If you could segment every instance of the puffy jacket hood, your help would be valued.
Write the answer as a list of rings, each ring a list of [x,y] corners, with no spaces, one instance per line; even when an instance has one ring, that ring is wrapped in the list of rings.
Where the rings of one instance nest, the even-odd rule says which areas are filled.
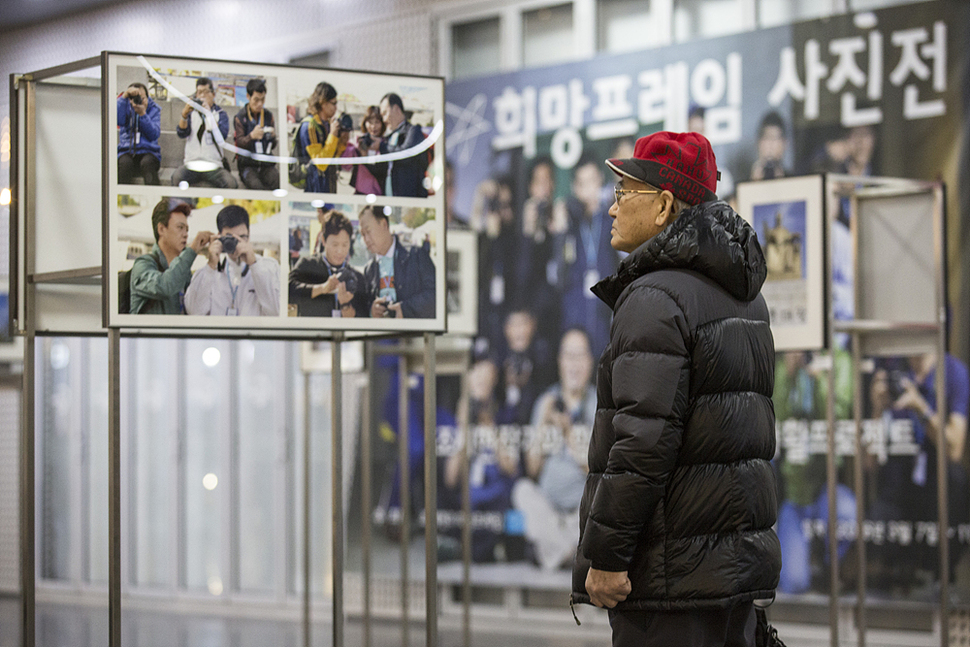
[[[638,277],[657,269],[687,269],[696,271],[715,281],[734,297],[743,301],[752,301],[759,293],[767,275],[764,256],[753,228],[746,222],[726,203],[718,201],[704,203],[685,209],[679,218],[654,237],[644,243],[620,263],[617,273],[597,283],[591,290],[612,309],[623,290]]]

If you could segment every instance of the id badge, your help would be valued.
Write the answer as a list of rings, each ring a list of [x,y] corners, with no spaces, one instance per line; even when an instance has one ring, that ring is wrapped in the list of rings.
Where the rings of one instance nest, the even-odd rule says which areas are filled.
[[[334,318],[338,318],[342,317],[342,312],[340,308],[332,310],[332,315],[330,315]]]
[[[136,145],[140,144],[141,135],[140,131],[136,131],[135,136],[135,143]]]
[[[595,295],[590,290],[599,280],[599,274],[597,270],[593,269],[588,269],[584,275],[584,293],[587,298],[595,298]]]
[[[238,316],[239,314],[238,309],[233,307],[229,307],[226,312],[226,316]]]
[[[264,154],[263,144],[261,141],[257,141],[255,144],[256,153],[259,154]]]
[[[214,141],[213,136],[211,131],[206,131],[204,137],[204,143],[207,145],[213,145]]]
[[[494,276],[491,281],[490,288],[490,300],[493,305],[501,304],[504,300],[504,277],[500,276]]]

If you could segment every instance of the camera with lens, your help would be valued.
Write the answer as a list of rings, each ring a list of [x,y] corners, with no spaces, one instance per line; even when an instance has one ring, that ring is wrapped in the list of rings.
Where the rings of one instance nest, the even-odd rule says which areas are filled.
[[[889,394],[892,400],[896,400],[903,395],[906,390],[906,382],[909,379],[905,371],[899,370],[889,370],[887,376],[887,385]]]
[[[346,113],[342,113],[339,118],[339,126],[341,131],[352,131],[354,126],[352,117]]]
[[[141,105],[143,102],[143,95],[139,92],[135,92],[130,98],[133,104],[137,105]]]
[[[218,238],[222,245],[223,251],[227,254],[231,255],[235,253],[238,243],[238,239],[231,235],[223,235]]]

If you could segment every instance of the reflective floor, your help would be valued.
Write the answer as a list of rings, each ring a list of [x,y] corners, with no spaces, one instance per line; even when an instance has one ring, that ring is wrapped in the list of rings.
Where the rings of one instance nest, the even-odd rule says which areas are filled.
[[[123,641],[126,647],[303,647],[301,623],[284,621],[254,621],[243,618],[212,617],[188,614],[163,614],[129,610],[124,616]],[[36,647],[104,647],[108,641],[107,613],[105,609],[59,605],[38,605]],[[477,627],[471,643],[472,647],[519,647],[524,644],[540,647],[606,647],[610,643],[608,626],[577,628],[570,617],[561,627],[547,628],[545,637],[525,627],[526,636],[509,627],[486,630]],[[21,647],[20,606],[15,598],[0,598],[0,647]],[[375,620],[371,625],[371,646],[376,647],[400,647],[403,643],[399,623]],[[459,647],[463,644],[461,627],[439,628],[439,644],[443,647]],[[312,646],[325,647],[332,644],[331,626],[325,622],[313,625]],[[347,620],[344,645],[355,647],[362,644],[362,628],[359,622]],[[413,624],[409,637],[412,647],[421,647],[426,643],[422,620]]]

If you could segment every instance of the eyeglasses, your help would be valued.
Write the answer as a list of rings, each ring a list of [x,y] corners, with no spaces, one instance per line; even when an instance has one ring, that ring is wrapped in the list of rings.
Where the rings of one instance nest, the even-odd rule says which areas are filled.
[[[618,203],[621,199],[623,195],[628,193],[639,194],[650,194],[661,193],[661,190],[639,190],[623,189],[618,185],[614,185],[614,193],[615,201]]]

